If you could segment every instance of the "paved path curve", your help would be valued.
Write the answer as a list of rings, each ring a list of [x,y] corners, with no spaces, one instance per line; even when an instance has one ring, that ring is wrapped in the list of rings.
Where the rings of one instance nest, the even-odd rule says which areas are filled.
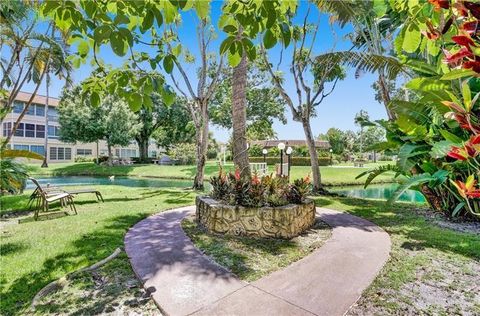
[[[242,281],[222,267],[213,262],[196,248],[184,233],[180,225],[181,220],[187,215],[194,212],[195,206],[189,206],[168,211],[154,215],[138,223],[128,231],[125,237],[125,248],[135,272],[142,281],[163,313],[171,315],[342,315],[346,313],[372,281],[388,259],[391,245],[389,235],[371,222],[352,215],[324,208],[317,208],[317,215],[333,229],[331,238],[321,247],[308,256],[281,270],[275,272],[252,283]]]

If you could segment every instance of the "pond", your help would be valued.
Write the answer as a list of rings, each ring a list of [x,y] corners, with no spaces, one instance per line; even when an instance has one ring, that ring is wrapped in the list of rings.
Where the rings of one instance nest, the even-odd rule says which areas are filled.
[[[38,182],[43,186],[51,185],[52,186],[72,186],[95,185],[118,185],[132,187],[143,187],[166,188],[187,188],[192,186],[193,182],[190,180],[179,180],[169,179],[149,178],[127,177],[116,176],[112,182],[107,176],[100,176],[96,177],[90,176],[59,176],[57,177],[53,177],[37,178]],[[27,181],[26,189],[34,189],[35,187],[32,181]]]
[[[55,177],[46,177],[37,179],[42,186],[52,185],[53,186],[71,186],[94,185],[118,185],[132,187],[172,188],[188,188],[192,186],[192,180],[186,180],[130,177],[122,176],[116,176],[112,182],[107,176],[59,176]],[[334,187],[328,190],[351,197],[370,199],[374,199],[387,200],[394,192],[398,185],[396,184],[386,184],[382,185],[373,185],[365,189],[361,186]],[[399,201],[407,202],[424,203],[425,200],[422,194],[416,191],[409,190],[400,196]],[[34,189],[34,185],[31,181],[27,181],[26,189]],[[206,183],[207,191],[211,188],[208,182]]]
[[[381,185],[372,185],[366,188],[365,190],[363,186],[351,186],[334,188],[330,188],[331,191],[351,197],[368,199],[372,199],[387,200],[391,197],[397,188],[399,184],[385,184]],[[424,196],[420,192],[412,190],[408,190],[399,197],[398,201],[406,202],[421,203],[426,203]]]

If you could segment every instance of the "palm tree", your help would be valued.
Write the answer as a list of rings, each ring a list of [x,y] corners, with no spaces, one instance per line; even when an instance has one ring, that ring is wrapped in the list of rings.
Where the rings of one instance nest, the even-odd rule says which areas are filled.
[[[337,1],[317,0],[317,6],[321,9],[334,14],[337,21],[343,26],[348,23],[352,24],[355,30],[352,37],[352,41],[357,51],[352,50],[325,54],[317,57],[317,62],[321,64],[334,61],[346,65],[356,67],[356,76],[358,77],[362,71],[378,72],[378,83],[383,101],[389,120],[394,120],[396,116],[389,106],[391,99],[387,79],[394,80],[400,72],[406,72],[405,67],[396,58],[384,55],[387,50],[382,44],[390,42],[389,38],[396,29],[401,26],[402,20],[397,13],[392,12],[379,18],[372,1],[336,0]],[[387,11],[387,7],[382,7],[377,10],[384,13]]]

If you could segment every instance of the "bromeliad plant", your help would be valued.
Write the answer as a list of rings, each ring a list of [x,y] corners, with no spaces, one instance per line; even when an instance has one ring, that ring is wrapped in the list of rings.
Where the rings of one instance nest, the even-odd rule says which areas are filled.
[[[281,206],[289,204],[299,204],[304,203],[307,195],[311,192],[312,188],[311,182],[308,176],[302,179],[295,180],[293,184],[289,184],[287,177],[275,177],[271,175],[260,177],[255,173],[250,179],[242,178],[238,170],[233,173],[228,174],[221,170],[218,175],[211,177],[210,182],[212,186],[211,196],[215,199],[220,200],[230,205],[239,205],[248,207]]]

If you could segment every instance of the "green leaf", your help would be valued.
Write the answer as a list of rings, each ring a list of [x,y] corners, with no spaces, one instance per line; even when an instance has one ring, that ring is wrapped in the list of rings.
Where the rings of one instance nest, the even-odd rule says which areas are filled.
[[[450,150],[451,150],[453,143],[447,140],[443,141],[440,141],[433,144],[430,154],[432,158],[439,159],[445,157]]]
[[[277,38],[274,35],[270,29],[267,29],[264,36],[263,41],[263,43],[266,49],[269,49],[275,46],[277,42]]]
[[[110,42],[112,49],[116,55],[123,57],[127,53],[128,47],[128,46],[121,33],[117,32],[113,32],[110,36]]]
[[[88,54],[90,48],[88,42],[84,40],[80,40],[77,48],[80,56],[82,57],[86,57]]]
[[[439,131],[441,132],[440,133],[445,139],[446,140],[454,144],[458,144],[456,145],[463,143],[463,141],[461,138],[447,130],[443,129]]]
[[[172,52],[175,57],[177,57],[181,54],[182,48],[181,44],[176,45],[178,46],[173,47]]]
[[[114,23],[118,25],[119,24],[126,24],[130,23],[130,19],[126,16],[122,14],[119,14],[115,17],[114,22]]]
[[[439,79],[442,80],[453,80],[462,78],[466,77],[470,77],[476,74],[473,70],[467,69],[455,69],[445,74]]]
[[[97,92],[93,91],[92,91],[90,95],[90,104],[95,107],[98,107],[100,104],[100,98]]]
[[[377,17],[383,17],[386,13],[387,10],[387,6],[384,0],[373,0],[373,9]]]
[[[235,37],[233,36],[229,36],[231,37],[228,37],[221,43],[220,48],[220,54],[224,54],[230,47],[232,43],[235,39]]]
[[[100,43],[105,40],[110,38],[111,32],[112,31],[110,26],[108,25],[102,25],[94,29],[94,38],[95,42]]]
[[[460,211],[461,210],[466,206],[465,202],[462,202],[458,204],[452,212],[452,217],[453,217],[457,216]]]
[[[153,108],[153,103],[151,97],[147,95],[144,95],[143,100],[143,105],[148,108],[150,109]]]
[[[194,1],[195,9],[200,19],[204,19],[208,17],[210,10],[210,1],[202,0],[204,1]]]
[[[164,102],[166,106],[170,106],[174,103],[175,99],[175,94],[169,85],[165,85],[162,90],[162,97]]]
[[[417,49],[419,47],[421,40],[421,35],[420,31],[416,25],[412,24],[406,30],[403,43],[402,46],[403,50],[408,53],[414,53]]]
[[[282,39],[284,44],[284,47],[286,47],[289,45],[291,38],[291,32],[289,27],[286,23],[282,23],[281,26]]]
[[[228,57],[227,55],[228,61],[231,67],[235,67],[239,64],[241,60],[241,56],[238,51],[234,51],[234,53],[231,52],[231,50],[228,51]]]
[[[140,110],[142,106],[143,102],[142,96],[138,93],[134,92],[129,94],[127,101],[131,110],[134,112],[136,112]]]
[[[166,56],[165,57],[163,61],[163,65],[165,70],[169,75],[173,70],[174,64],[174,56],[170,54]]]
[[[148,10],[143,19],[141,27],[141,33],[145,33],[148,30],[153,26],[154,18],[153,12],[150,10]]]

